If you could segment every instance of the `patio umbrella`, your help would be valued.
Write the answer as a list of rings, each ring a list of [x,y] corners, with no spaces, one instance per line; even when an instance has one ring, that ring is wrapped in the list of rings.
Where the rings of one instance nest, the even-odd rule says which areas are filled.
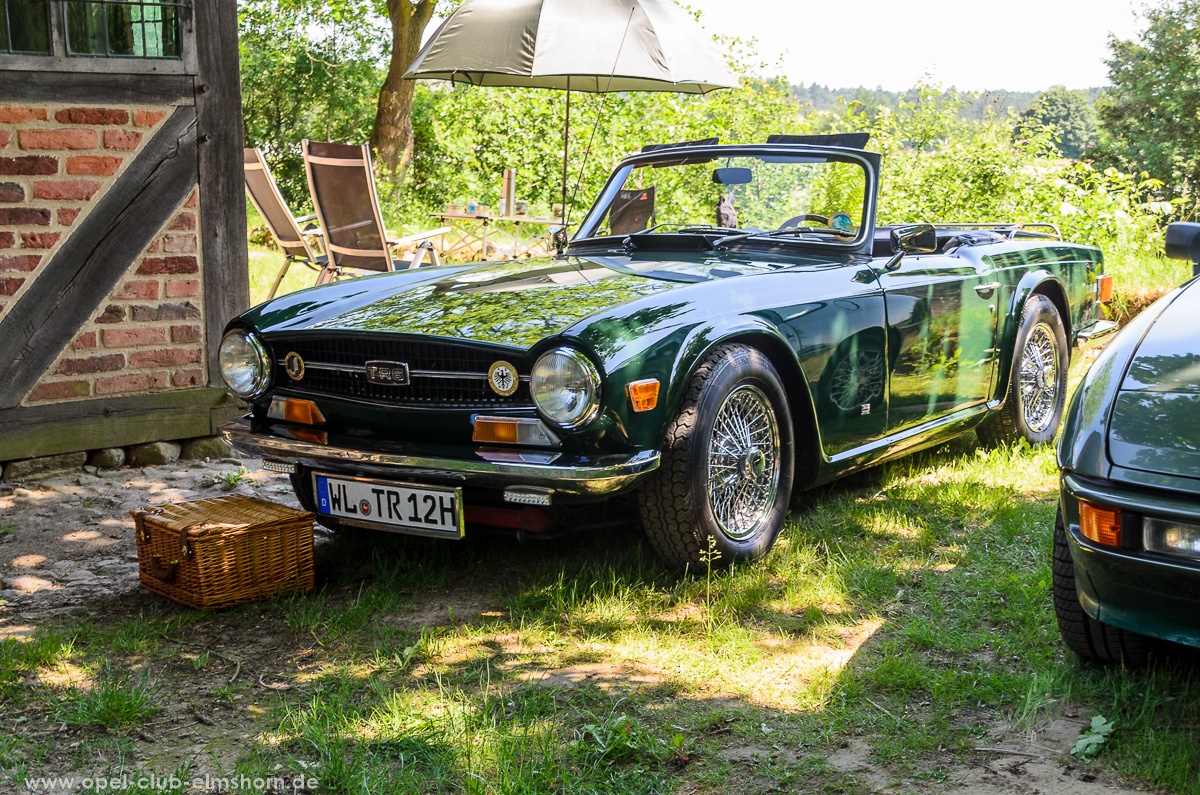
[[[485,86],[550,88],[568,91],[564,129],[563,204],[566,215],[567,171],[571,90],[598,93],[632,91],[664,91],[701,94],[722,88],[738,87],[738,79],[697,24],[671,0],[464,0],[425,44],[405,75],[407,79],[428,78]]]

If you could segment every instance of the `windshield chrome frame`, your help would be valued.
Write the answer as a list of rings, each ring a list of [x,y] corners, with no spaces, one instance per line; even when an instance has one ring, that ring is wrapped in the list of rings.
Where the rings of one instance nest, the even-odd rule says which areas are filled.
[[[843,161],[852,161],[861,165],[865,173],[863,216],[858,235],[851,241],[801,239],[781,236],[767,239],[766,233],[751,235],[738,243],[769,242],[774,245],[783,244],[797,244],[848,250],[860,249],[871,244],[874,232],[877,197],[879,155],[868,151],[834,146],[779,144],[735,144],[671,148],[630,156],[617,165],[571,240],[571,245],[577,242],[605,240],[623,241],[628,235],[593,236],[601,221],[604,213],[633,168],[676,159],[682,155],[711,156],[716,160],[725,157],[743,156],[747,157],[793,155],[797,157],[812,156],[831,156]]]

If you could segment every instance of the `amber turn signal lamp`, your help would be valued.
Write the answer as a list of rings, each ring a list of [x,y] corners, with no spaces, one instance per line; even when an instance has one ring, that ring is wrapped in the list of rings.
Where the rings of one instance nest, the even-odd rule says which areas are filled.
[[[661,383],[656,379],[646,379],[628,383],[627,390],[634,412],[642,412],[650,410],[656,407]]]
[[[515,420],[503,418],[477,417],[474,424],[473,441],[488,443],[506,443],[513,444],[518,443],[518,428]]]
[[[1090,540],[1103,546],[1116,547],[1120,546],[1120,526],[1121,514],[1119,510],[1099,507],[1079,500],[1080,528],[1083,535]]]
[[[325,423],[325,418],[316,404],[311,401],[287,398],[285,402],[284,413],[284,419],[289,422],[311,425],[319,425]]]
[[[1097,293],[1097,300],[1100,302],[1107,302],[1112,299],[1114,283],[1112,275],[1105,275],[1098,278]]]

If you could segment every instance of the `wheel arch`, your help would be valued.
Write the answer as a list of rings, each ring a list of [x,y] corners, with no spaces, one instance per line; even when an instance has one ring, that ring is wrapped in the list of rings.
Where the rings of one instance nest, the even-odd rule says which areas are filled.
[[[1007,394],[1016,352],[1015,345],[1025,307],[1032,296],[1039,295],[1048,299],[1055,307],[1063,323],[1063,329],[1067,342],[1067,355],[1069,364],[1072,350],[1072,316],[1065,286],[1058,277],[1046,270],[1038,270],[1026,274],[1016,286],[1011,297],[1003,326],[998,333],[1003,335],[1000,344],[997,377],[993,394],[1002,401]]]

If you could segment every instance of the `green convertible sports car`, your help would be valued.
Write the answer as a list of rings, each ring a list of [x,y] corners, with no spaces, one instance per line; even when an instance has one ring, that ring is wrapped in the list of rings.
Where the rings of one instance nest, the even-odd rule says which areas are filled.
[[[238,450],[265,458],[267,467],[290,473],[299,499],[325,523],[459,539],[472,527],[505,528],[526,538],[626,521],[634,503],[654,549],[675,566],[754,559],[768,552],[781,528],[792,493],[975,429],[983,441],[1049,442],[1061,421],[1070,349],[1116,328],[1097,316],[1107,287],[1100,250],[1065,242],[1046,224],[875,225],[880,158],[857,136],[772,136],[766,144],[724,146],[709,142],[653,146],[619,164],[563,253],[552,258],[429,267],[337,282],[268,301],[231,321],[221,346],[220,365],[230,389],[253,408],[221,429]]]

